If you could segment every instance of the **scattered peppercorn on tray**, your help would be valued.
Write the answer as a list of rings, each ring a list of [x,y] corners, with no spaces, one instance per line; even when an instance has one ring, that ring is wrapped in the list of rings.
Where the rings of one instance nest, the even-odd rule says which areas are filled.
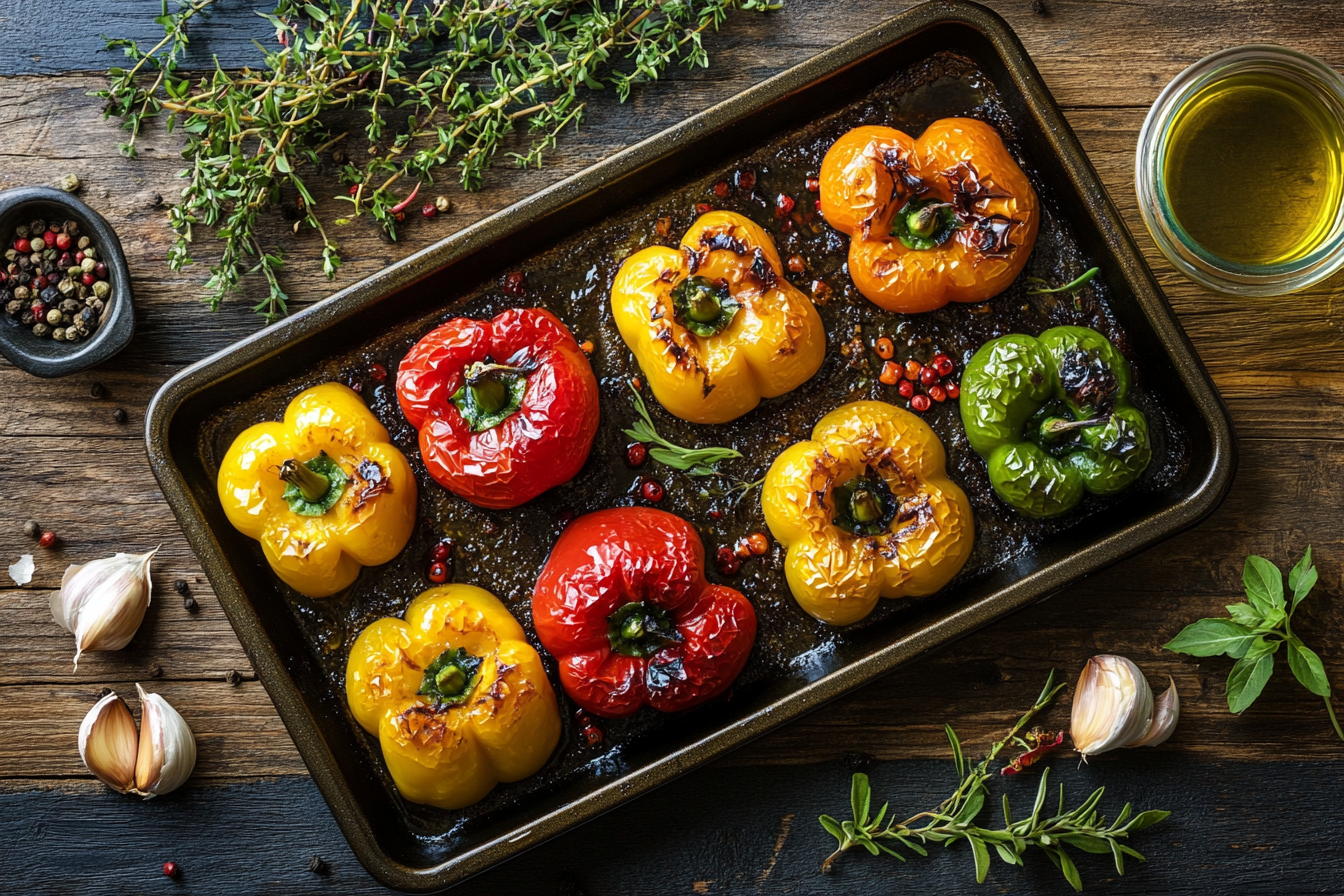
[[[402,890],[427,891],[449,886],[752,739],[867,681],[1197,522],[1221,502],[1236,463],[1227,412],[1078,145],[1014,36],[998,17],[973,3],[946,2],[918,7],[521,203],[176,376],[155,398],[146,427],[151,464],[246,649],[356,854],[376,878]],[[531,645],[541,647],[529,610],[533,588],[553,546],[572,519],[604,508],[658,506],[689,520],[706,547],[708,580],[740,590],[756,608],[756,646],[730,690],[695,709],[667,715],[646,708],[622,719],[593,719],[564,695],[553,655],[540,652],[561,709],[560,743],[539,773],[496,789],[466,809],[444,810],[409,802],[393,786],[375,737],[364,732],[346,704],[344,675],[354,640],[376,619],[401,616],[414,597],[443,580],[485,587],[520,621]],[[800,610],[783,576],[783,547],[767,534],[758,482],[784,448],[810,438],[817,421],[844,404],[878,400],[918,413],[947,449],[947,476],[965,492],[976,522],[974,548],[957,578],[932,597],[883,600],[860,622],[833,627]],[[977,118],[996,128],[1040,198],[1040,234],[1023,274],[994,299],[906,315],[881,309],[858,293],[846,272],[847,239],[820,216],[816,180],[826,149],[853,127],[880,123],[915,135],[946,116]],[[672,245],[709,210],[735,212],[753,221],[775,242],[789,283],[813,300],[826,332],[825,358],[807,383],[728,423],[690,424],[666,412],[652,394],[613,320],[611,289],[622,261],[643,248]],[[488,319],[512,308],[547,308],[589,352],[599,391],[600,418],[590,457],[571,480],[511,509],[486,509],[456,496],[431,479],[395,393],[398,365],[420,338],[452,317]],[[256,543],[229,525],[216,494],[216,475],[233,439],[254,423],[278,420],[300,392],[330,381],[355,389],[410,463],[418,491],[417,523],[408,544],[391,562],[362,569],[352,585],[324,598],[308,598],[280,582]],[[1010,333],[1038,334],[1057,325],[1089,327],[1109,338],[1130,363],[1129,401],[1146,416],[1153,457],[1138,482],[1114,497],[1087,496],[1068,513],[1043,521],[1016,513],[993,494],[984,461],[970,447],[957,410],[959,377],[979,345]],[[679,445],[733,447],[743,456],[720,464],[721,477],[689,477],[628,446],[636,414],[630,384],[639,384],[658,434]],[[1101,274],[1072,293],[1032,293],[1030,277],[1061,285],[1094,265]]]

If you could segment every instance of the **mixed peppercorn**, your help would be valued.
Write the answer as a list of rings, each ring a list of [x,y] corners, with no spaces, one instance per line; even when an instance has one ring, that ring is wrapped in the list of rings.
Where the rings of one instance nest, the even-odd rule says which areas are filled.
[[[89,236],[81,236],[78,223],[71,219],[59,224],[38,219],[17,227],[4,254],[5,266],[0,272],[0,304],[8,315],[31,329],[35,336],[77,343],[90,337],[104,319],[111,297],[108,266]]]

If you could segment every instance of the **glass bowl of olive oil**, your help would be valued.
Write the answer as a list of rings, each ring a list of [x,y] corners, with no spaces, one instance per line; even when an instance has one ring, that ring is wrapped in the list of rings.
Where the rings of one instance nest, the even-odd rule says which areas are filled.
[[[1324,280],[1344,265],[1344,77],[1316,58],[1277,45],[1259,44],[1232,48],[1210,55],[1186,69],[1164,89],[1149,113],[1141,130],[1136,160],[1136,185],[1141,213],[1159,249],[1184,274],[1208,288],[1227,293],[1252,296],[1281,295]]]

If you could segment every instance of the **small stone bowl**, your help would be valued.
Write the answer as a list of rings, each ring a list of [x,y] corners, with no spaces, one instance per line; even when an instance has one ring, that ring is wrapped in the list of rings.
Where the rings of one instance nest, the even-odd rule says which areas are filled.
[[[29,186],[0,192],[0,263],[4,251],[11,247],[14,229],[35,219],[57,222],[74,219],[80,226],[80,235],[88,235],[99,252],[99,259],[108,265],[111,291],[107,313],[91,337],[78,343],[70,343],[36,335],[0,307],[0,354],[20,369],[40,377],[59,377],[87,369],[112,357],[129,343],[134,333],[134,312],[129,272],[123,251],[115,232],[100,214],[72,195],[51,187]]]

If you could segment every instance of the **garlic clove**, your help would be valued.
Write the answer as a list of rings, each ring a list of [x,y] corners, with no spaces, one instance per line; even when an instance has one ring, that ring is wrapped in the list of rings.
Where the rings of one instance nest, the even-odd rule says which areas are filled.
[[[134,766],[134,783],[136,792],[147,798],[168,793],[178,788],[187,780],[194,768],[197,750],[193,734],[182,716],[158,694],[146,694],[142,687],[137,683],[142,709],[142,720],[138,754]]]
[[[1128,745],[1132,747],[1160,745],[1166,741],[1174,731],[1180,715],[1180,700],[1173,680],[1169,676],[1169,688],[1155,702],[1152,720],[1146,733],[1141,739]]]
[[[1072,707],[1071,734],[1077,751],[1085,758],[1128,745],[1144,736],[1149,729],[1153,714],[1153,701],[1151,689],[1137,666],[1126,658],[1113,655],[1100,655],[1090,659],[1080,675]]]
[[[120,649],[128,644],[141,624],[151,599],[150,564],[157,549],[146,554],[138,555],[119,553],[112,557],[69,567],[63,577],[61,589],[51,596],[51,609],[54,619],[76,637],[75,669],[83,652]]]
[[[79,752],[87,768],[101,781],[121,793],[129,792],[134,788],[137,756],[137,733],[134,718],[123,700],[113,692],[104,696],[86,715],[79,730]]]

